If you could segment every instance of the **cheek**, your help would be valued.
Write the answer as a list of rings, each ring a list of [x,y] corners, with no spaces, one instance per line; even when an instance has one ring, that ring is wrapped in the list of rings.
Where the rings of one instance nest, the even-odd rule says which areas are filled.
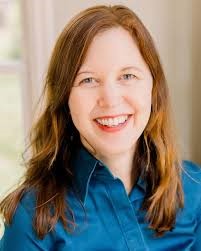
[[[151,92],[147,93],[148,92],[144,93],[144,94],[141,100],[142,106],[144,109],[149,111],[150,110],[151,110],[152,99],[152,95]]]
[[[77,99],[76,95],[72,95],[74,94],[70,95],[68,105],[69,105],[69,109],[71,114],[71,116],[73,120],[73,122],[76,118],[81,106],[80,107],[79,99]]]
[[[90,97],[89,99],[89,95],[84,95],[84,93],[82,93],[76,90],[72,90],[71,95],[70,93],[69,101],[68,103],[72,118],[75,125],[75,126],[79,123],[85,123],[87,120],[87,118],[90,118],[90,115],[93,108],[93,101]]]
[[[128,97],[129,97],[129,104],[130,102],[136,112],[138,113],[149,112],[151,110],[152,96],[152,91],[151,89],[147,89],[147,87],[143,88],[137,88],[131,92],[130,93]],[[131,96],[131,93],[135,94]]]
[[[140,123],[142,127],[146,127],[147,124],[149,120],[151,114],[152,98],[152,93],[151,91],[149,92],[145,92],[142,97],[140,101],[139,100],[140,104],[140,109],[142,110],[139,110],[139,114],[140,120],[138,121],[142,121]]]

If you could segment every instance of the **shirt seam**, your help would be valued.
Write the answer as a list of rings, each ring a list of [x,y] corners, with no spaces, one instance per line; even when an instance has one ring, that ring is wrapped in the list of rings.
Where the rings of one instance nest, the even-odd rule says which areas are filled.
[[[140,225],[139,223],[134,209],[132,203],[128,197],[124,189],[124,192],[127,198],[132,210],[134,215],[135,215],[136,219],[136,222],[139,230],[141,234],[141,236],[145,246],[146,246],[146,242],[145,241],[144,236],[141,230]],[[147,246],[146,249],[144,250],[147,250]]]
[[[117,217],[120,228],[122,233],[124,237],[125,243],[126,241],[126,247],[127,245],[128,250],[130,250],[127,240],[127,239],[124,232],[119,218],[118,214],[116,210],[113,202],[109,195],[108,191],[108,187],[106,183],[105,186],[107,187],[106,191],[108,198],[109,198],[112,205],[113,209],[115,212],[116,217]]]

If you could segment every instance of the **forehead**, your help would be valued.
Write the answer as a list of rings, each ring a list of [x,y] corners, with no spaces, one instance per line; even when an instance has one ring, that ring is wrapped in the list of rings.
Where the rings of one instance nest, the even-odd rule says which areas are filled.
[[[98,71],[114,70],[122,68],[131,65],[141,69],[144,71],[148,71],[148,67],[142,56],[135,40],[130,34],[129,32],[121,27],[115,27],[100,33],[95,36],[90,45],[88,50],[84,61],[81,67],[79,73],[80,71],[95,70],[93,71],[100,70]]]

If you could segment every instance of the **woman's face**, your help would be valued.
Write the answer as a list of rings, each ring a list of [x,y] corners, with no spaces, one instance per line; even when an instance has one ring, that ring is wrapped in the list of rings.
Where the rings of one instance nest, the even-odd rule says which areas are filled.
[[[96,35],[90,46],[85,59],[77,75],[69,97],[69,107],[73,122],[80,134],[81,141],[85,147],[89,148],[93,147],[99,155],[108,156],[130,152],[134,152],[136,143],[146,126],[150,117],[153,79],[150,71],[143,58],[136,44],[128,31],[120,27],[118,28],[113,28]]]

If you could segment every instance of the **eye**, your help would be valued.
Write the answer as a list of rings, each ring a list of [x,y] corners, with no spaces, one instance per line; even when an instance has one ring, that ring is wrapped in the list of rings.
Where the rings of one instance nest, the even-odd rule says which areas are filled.
[[[89,78],[84,79],[79,83],[82,84],[86,84],[91,83],[91,81],[89,81],[94,79],[91,77]]]
[[[125,80],[133,79],[137,77],[136,76],[132,74],[124,74],[123,76]],[[126,79],[125,77],[126,75]]]

